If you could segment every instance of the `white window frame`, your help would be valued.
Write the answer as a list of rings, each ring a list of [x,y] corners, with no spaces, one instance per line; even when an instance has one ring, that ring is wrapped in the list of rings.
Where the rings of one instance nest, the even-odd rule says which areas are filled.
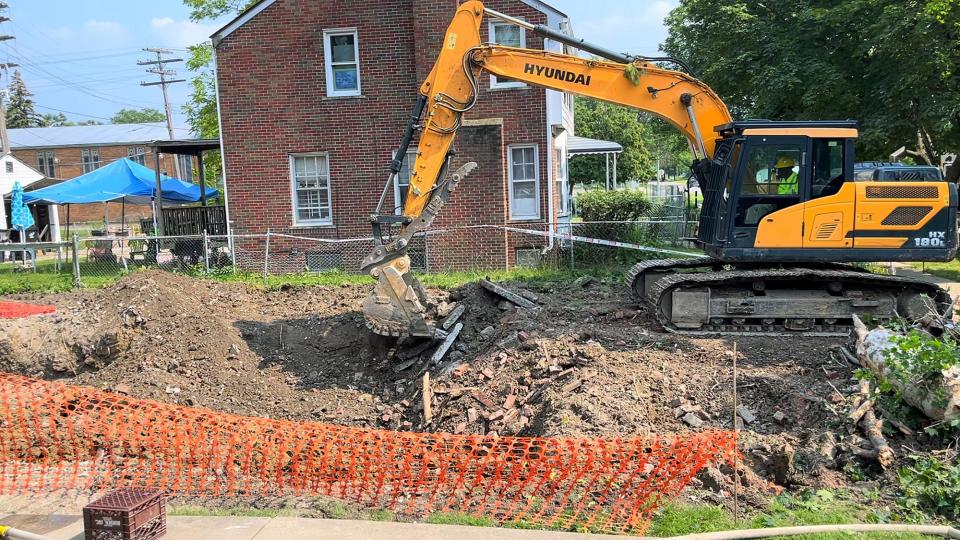
[[[332,226],[333,222],[332,191],[330,158],[328,152],[310,152],[308,153],[297,153],[289,154],[288,159],[291,202],[293,223],[294,227]],[[306,157],[322,157],[326,160],[327,170],[327,204],[330,210],[328,219],[304,220],[299,218],[295,169],[295,159]]]
[[[527,87],[526,83],[519,81],[514,81],[498,82],[495,75],[490,75],[490,89],[497,89],[522,88]],[[517,26],[501,21],[492,19],[488,21],[488,35],[490,43],[495,43],[495,26]],[[526,48],[526,31],[520,26],[520,48]]]
[[[361,96],[361,76],[359,48],[359,40],[357,28],[346,28],[326,29],[322,31],[323,39],[324,60],[325,66],[327,94],[328,97],[338,97]],[[342,35],[352,35],[354,39],[355,63],[357,67],[357,90],[346,90],[336,91],[334,83],[334,77],[332,55],[332,48],[330,45],[330,38]]]
[[[90,147],[81,149],[81,162],[83,174],[88,173],[100,168],[101,164],[99,152],[99,149],[95,147]],[[88,166],[88,160],[89,162],[89,169]]]
[[[507,146],[508,190],[509,215],[511,221],[518,221],[537,220],[541,219],[541,209],[539,155],[539,146],[536,144],[515,144]],[[514,150],[523,149],[532,148],[534,151],[534,167],[535,169],[534,190],[536,201],[535,207],[537,213],[529,215],[518,215],[514,213],[514,190],[513,163],[512,154]],[[519,180],[525,182],[530,180]]]
[[[401,191],[399,181],[399,173],[393,180],[394,194],[394,206],[396,215],[402,215],[403,209],[401,206]],[[410,179],[412,179],[413,166],[415,162],[415,157],[417,154],[417,150],[408,150],[406,157],[408,159],[414,156],[414,161],[409,162],[408,171],[411,175]],[[397,154],[397,150],[393,150],[393,157],[395,158]]]
[[[51,151],[37,151],[38,171],[48,178],[56,178],[55,174],[56,172],[56,161],[55,152]],[[49,170],[47,170],[47,165],[49,165]]]
[[[141,165],[146,165],[146,146],[127,146],[127,157]]]
[[[556,186],[559,191],[559,201],[560,205],[558,217],[568,217],[571,213],[571,209],[569,191],[568,164],[566,150],[565,148],[556,147],[554,150],[557,170]]]

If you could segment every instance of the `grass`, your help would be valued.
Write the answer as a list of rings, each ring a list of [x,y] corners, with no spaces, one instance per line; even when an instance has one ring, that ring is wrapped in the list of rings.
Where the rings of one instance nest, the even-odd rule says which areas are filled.
[[[937,262],[915,263],[911,263],[910,267],[916,270],[921,271],[955,281],[960,281],[960,260],[955,259],[948,262]]]
[[[730,513],[722,506],[691,506],[674,502],[666,504],[657,514],[647,532],[648,536],[661,537],[736,529],[786,527],[794,526],[869,523],[885,523],[889,517],[884,513],[869,509],[851,500],[844,491],[817,490],[796,495],[782,495],[774,498],[766,511],[752,516],[737,524]],[[838,540],[864,536],[845,533],[830,533],[790,537],[806,540]],[[895,540],[921,540],[921,535],[909,533],[873,533],[868,537]]]
[[[56,270],[56,261],[51,259],[42,259],[37,262],[37,270],[14,271],[13,265],[8,262],[0,264],[0,294],[28,293],[27,292],[43,293],[64,292],[73,289],[72,267],[69,263],[61,262],[60,270]],[[109,285],[127,273],[121,266],[80,261],[83,286],[96,288]]]

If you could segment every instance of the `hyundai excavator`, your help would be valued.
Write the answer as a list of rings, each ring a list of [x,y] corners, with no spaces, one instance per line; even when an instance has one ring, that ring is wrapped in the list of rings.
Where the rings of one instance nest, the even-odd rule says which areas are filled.
[[[381,335],[443,338],[423,288],[412,274],[406,249],[414,235],[423,232],[476,164],[470,162],[451,173],[452,144],[462,118],[480,99],[480,73],[636,108],[664,119],[685,134],[695,155],[691,168],[705,197],[695,241],[707,256],[643,261],[629,271],[626,283],[640,301],[649,304],[665,331],[697,334],[770,334],[847,335],[854,314],[879,320],[900,317],[915,319],[932,312],[942,314],[951,309],[950,295],[935,285],[899,276],[875,274],[851,263],[878,261],[948,261],[957,254],[957,188],[948,182],[853,182],[854,146],[858,133],[855,121],[734,121],[722,100],[675,59],[624,55],[572,37],[544,25],[529,23],[492,10],[475,0],[460,4],[447,30],[436,62],[423,84],[377,208],[378,213],[417,131],[420,135],[402,215],[374,214],[371,218],[376,245],[362,266],[378,281],[363,306],[368,327]],[[483,43],[479,32],[484,14],[590,54],[592,58]],[[661,67],[671,61],[678,70]]]

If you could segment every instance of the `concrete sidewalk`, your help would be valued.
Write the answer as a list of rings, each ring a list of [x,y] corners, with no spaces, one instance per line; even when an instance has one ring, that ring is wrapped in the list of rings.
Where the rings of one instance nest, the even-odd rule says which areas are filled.
[[[609,540],[617,538],[639,538],[633,537],[477,527],[412,523],[383,522],[319,519],[288,517],[253,517],[167,516],[167,534],[162,538],[172,540],[265,540],[270,539],[293,540],[376,540],[404,539],[459,540]],[[0,518],[0,524],[47,536],[55,540],[83,540],[82,516],[54,515],[50,516],[14,515]]]
[[[960,293],[960,283],[938,276],[919,271],[912,268],[903,263],[894,263],[896,275],[928,282],[936,284],[948,291],[952,298],[956,298]]]

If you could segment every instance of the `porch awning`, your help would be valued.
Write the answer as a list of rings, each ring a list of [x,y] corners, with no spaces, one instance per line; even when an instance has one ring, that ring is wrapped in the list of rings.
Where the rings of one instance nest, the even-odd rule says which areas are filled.
[[[567,152],[568,156],[579,155],[620,153],[624,150],[620,144],[615,142],[576,136],[569,136],[567,140]]]

